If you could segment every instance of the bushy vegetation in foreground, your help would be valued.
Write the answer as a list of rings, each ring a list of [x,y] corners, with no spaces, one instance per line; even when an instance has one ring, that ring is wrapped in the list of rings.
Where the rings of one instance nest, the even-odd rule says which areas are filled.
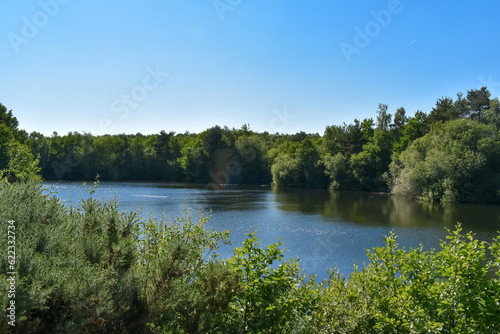
[[[263,248],[254,234],[250,233],[242,245],[235,248],[233,257],[223,260],[216,252],[219,244],[228,242],[228,232],[209,231],[204,226],[205,218],[195,221],[187,214],[175,219],[142,218],[139,213],[120,213],[116,201],[102,202],[92,198],[82,201],[78,207],[65,207],[54,196],[43,194],[39,185],[30,182],[11,185],[3,182],[0,186],[0,227],[7,232],[7,220],[15,220],[17,270],[16,293],[16,327],[9,326],[7,317],[0,318],[0,332],[6,333],[312,333],[500,333],[500,245],[495,239],[490,245],[475,240],[471,234],[463,234],[459,226],[442,243],[439,251],[408,250],[398,249],[394,234],[385,238],[386,246],[368,251],[370,262],[365,268],[357,269],[347,278],[332,272],[330,279],[318,285],[304,276],[297,260],[284,260],[280,243]],[[1,256],[0,287],[4,292],[8,289],[6,256]],[[0,248],[3,255],[7,253],[7,233],[2,233]],[[3,291],[0,295],[0,303],[5,311],[9,299]]]

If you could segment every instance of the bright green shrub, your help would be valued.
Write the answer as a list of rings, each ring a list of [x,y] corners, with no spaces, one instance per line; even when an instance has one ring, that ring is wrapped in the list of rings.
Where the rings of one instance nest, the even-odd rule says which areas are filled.
[[[318,299],[314,290],[313,280],[306,282],[299,265],[298,261],[291,259],[283,263],[283,250],[279,247],[283,244],[279,242],[262,249],[254,230],[243,243],[242,247],[234,249],[234,255],[229,261],[230,266],[234,268],[243,285],[241,289],[232,302],[233,320],[238,325],[235,329],[242,333],[292,333],[297,331],[308,322],[308,313],[316,307]],[[276,267],[276,260],[280,262]]]
[[[136,213],[119,212],[116,200],[100,201],[93,199],[95,188],[89,189],[90,199],[81,201],[78,207],[66,207],[51,194],[42,194],[40,186],[32,182],[12,184],[1,182],[0,187],[0,226],[5,232],[8,220],[15,220],[16,244],[16,327],[7,325],[7,317],[0,318],[0,332],[6,333],[309,333],[500,333],[500,245],[496,239],[489,245],[475,239],[471,233],[463,234],[460,225],[448,235],[438,251],[424,251],[422,247],[408,250],[398,248],[394,234],[385,238],[385,245],[368,252],[369,264],[360,270],[356,269],[348,278],[332,273],[329,279],[318,285],[311,280],[307,281],[297,260],[284,261],[280,242],[262,249],[254,232],[234,251],[234,256],[225,261],[216,252],[219,244],[228,242],[228,232],[209,231],[205,227],[206,217],[195,220],[187,213],[175,219],[142,218]],[[0,290],[8,290],[6,256],[0,258]],[[7,243],[4,232],[0,240],[0,251],[6,255]],[[9,298],[2,292],[0,302],[5,311]]]
[[[66,208],[52,195],[42,195],[40,186],[33,183],[20,183],[12,185],[3,182],[0,186],[0,212],[1,226],[5,228],[8,220],[15,220],[17,246],[16,327],[8,327],[5,316],[0,319],[0,332],[37,333],[136,333],[166,331],[181,333],[226,333],[229,325],[230,302],[239,289],[240,284],[233,270],[214,253],[219,241],[226,242],[228,232],[209,232],[203,226],[207,219],[194,223],[189,215],[173,220],[139,219],[137,213],[119,213],[116,200],[102,202],[92,198],[82,201],[80,206]],[[6,288],[7,258],[3,256],[0,261],[0,283],[2,289]],[[0,304],[5,308],[9,300],[5,294],[0,294]],[[0,249],[5,255],[7,243],[2,233]],[[88,191],[93,195],[95,188]]]
[[[463,235],[459,224],[455,231],[450,231],[446,241],[441,242],[441,250],[425,252],[420,248],[410,250],[398,249],[394,235],[385,238],[386,246],[368,252],[370,263],[360,271],[356,269],[350,276],[348,280],[339,275],[332,275],[321,291],[322,295],[318,311],[314,313],[314,323],[308,331],[317,333],[500,333],[500,296],[498,271],[499,247],[496,241],[492,244],[493,257],[489,258],[486,252],[486,244],[474,239],[471,233]],[[491,277],[496,269],[495,277]]]
[[[134,234],[136,234],[134,214],[118,213],[116,202],[102,203],[92,199],[82,202],[81,208],[67,210],[55,197],[41,194],[40,186],[30,183],[10,185],[4,184],[0,185],[0,200],[2,227],[8,218],[16,221],[16,251],[18,278],[16,290],[16,304],[17,322],[15,330],[21,333],[38,332],[122,332],[127,328],[134,328],[133,324],[140,315],[133,310],[141,309],[133,303],[138,303],[137,291],[131,269],[135,254]],[[1,282],[5,282],[6,259],[1,259]],[[6,242],[2,240],[1,250],[5,249]],[[6,329],[3,317],[0,326]],[[2,306],[8,301],[3,296]]]
[[[140,293],[147,307],[147,317],[148,327],[156,331],[160,330],[177,333],[226,333],[230,299],[240,290],[239,282],[231,269],[219,257],[215,252],[219,242],[227,242],[228,232],[209,232],[203,227],[208,218],[201,218],[197,223],[193,223],[192,217],[186,212],[185,216],[170,220],[164,220],[158,221],[152,218],[141,223],[141,233],[138,242],[138,263],[136,269],[141,288]]]
[[[391,177],[390,185],[393,194],[417,198],[429,202],[451,203],[456,202],[484,202],[498,201],[499,197],[495,194],[500,188],[500,141],[496,127],[469,120],[456,120],[443,123],[436,123],[426,135],[416,140],[391,163],[390,168]]]

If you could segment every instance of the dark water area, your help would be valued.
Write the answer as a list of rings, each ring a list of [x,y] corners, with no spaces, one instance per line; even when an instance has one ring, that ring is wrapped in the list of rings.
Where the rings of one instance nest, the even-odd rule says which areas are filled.
[[[120,211],[134,211],[140,209],[143,214],[177,216],[187,209],[197,218],[199,210],[212,216],[206,226],[218,230],[230,230],[232,246],[224,246],[219,251],[223,257],[231,257],[233,248],[242,244],[247,232],[255,231],[264,246],[274,243],[279,239],[286,250],[285,258],[300,258],[302,267],[307,274],[316,274],[318,280],[326,279],[328,269],[335,268],[345,275],[352,273],[355,264],[361,267],[367,261],[366,250],[378,246],[383,246],[383,236],[393,231],[397,234],[400,247],[417,247],[421,244],[427,249],[439,249],[439,242],[446,237],[446,228],[452,229],[459,220],[462,224],[464,231],[473,231],[480,240],[490,241],[497,236],[500,229],[500,206],[464,204],[444,207],[439,205],[424,205],[412,200],[387,195],[356,192],[332,192],[327,190],[274,188],[269,186],[241,186],[215,190],[197,184],[162,182],[102,182],[93,197],[106,199],[118,197]],[[90,197],[85,188],[79,182],[47,182],[43,184],[66,204],[78,206],[80,199]]]

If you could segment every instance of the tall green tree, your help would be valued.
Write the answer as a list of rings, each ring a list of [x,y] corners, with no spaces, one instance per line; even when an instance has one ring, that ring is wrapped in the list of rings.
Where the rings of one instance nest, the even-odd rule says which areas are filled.
[[[482,111],[482,115],[481,117],[482,121],[488,124],[492,124],[496,126],[498,130],[499,128],[500,130],[500,101],[498,97],[495,98],[490,100],[490,104],[489,108]]]
[[[488,125],[469,120],[456,120],[450,122],[434,124],[430,132],[424,136],[416,140],[391,163],[390,170],[392,175],[390,185],[394,194],[417,198],[431,202],[499,202],[497,193],[500,188],[500,142],[497,129],[494,125]]]
[[[471,119],[481,121],[481,115],[483,111],[489,109],[490,104],[490,100],[491,94],[487,88],[488,87],[483,87],[480,89],[472,89],[467,92],[467,103],[469,110]]]
[[[362,151],[350,157],[350,165],[352,169],[352,173],[359,183],[360,190],[375,191],[381,191],[386,190],[386,185],[384,179],[384,175],[388,170],[389,162],[390,164],[394,140],[390,130],[392,115],[388,112],[388,106],[384,104],[379,104],[377,120],[377,127],[374,131],[374,134],[368,143],[364,144]]]
[[[396,134],[394,137],[399,138],[401,132],[408,120],[407,115],[406,117],[406,112],[405,108],[402,107],[398,109],[394,115],[394,119],[393,122],[392,127]]]
[[[449,97],[443,97],[438,99],[435,106],[431,111],[428,117],[430,123],[441,122],[445,122],[451,120],[458,119],[459,115],[455,106],[453,99]]]
[[[323,161],[320,159],[319,148],[308,137],[298,145],[293,153],[287,153],[281,154],[275,159],[271,169],[274,183],[278,185],[294,187],[305,187],[324,188],[328,183]]]
[[[256,135],[243,135],[237,139],[235,144],[236,156],[238,162],[237,177],[238,183],[245,183],[254,184],[259,183],[263,184],[271,181],[271,177],[269,161],[266,155],[266,150],[264,142]]]
[[[399,139],[395,141],[393,149],[396,154],[400,153],[407,148],[410,143],[419,138],[425,135],[429,130],[429,122],[427,114],[421,111],[416,111],[413,117],[408,118],[407,123],[403,128],[400,135]]]
[[[3,104],[0,104],[0,177],[10,182],[26,181],[30,179],[41,180],[39,175],[40,169],[38,165],[39,159],[33,155],[29,146],[27,132],[18,129],[19,124],[16,118],[12,115],[12,110],[8,110]]]
[[[374,134],[374,123],[372,118],[365,118],[361,123],[361,134],[363,142],[363,144],[365,144],[371,140]]]
[[[386,111],[388,111],[388,106],[385,104],[380,103],[377,110],[377,129],[384,131],[388,131],[390,126],[391,122],[392,115]]]

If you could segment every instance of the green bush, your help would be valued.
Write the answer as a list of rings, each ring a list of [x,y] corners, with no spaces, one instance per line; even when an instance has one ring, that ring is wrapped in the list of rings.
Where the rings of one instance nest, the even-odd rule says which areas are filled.
[[[242,333],[291,333],[301,328],[308,319],[308,313],[317,306],[318,298],[315,292],[315,287],[312,280],[306,282],[305,275],[301,273],[298,261],[291,259],[287,262],[283,262],[283,252],[280,248],[281,243],[276,243],[264,249],[260,248],[260,243],[254,232],[248,235],[242,246],[235,249],[233,258],[229,259],[229,263],[236,272],[242,284],[242,288],[233,300],[232,306],[233,314],[233,321],[239,325],[235,329]],[[277,268],[273,265],[277,259],[281,262]]]
[[[396,238],[393,234],[385,238],[385,246],[368,252],[370,263],[360,271],[356,269],[350,276],[348,280],[340,275],[332,273],[321,292],[320,310],[314,313],[314,320],[308,329],[310,333],[500,333],[500,273],[499,268],[500,248],[496,239],[490,247],[491,257],[487,256],[486,243],[475,240],[471,233],[461,234],[462,229],[459,224],[455,231],[450,231],[446,241],[442,241],[440,251],[423,251],[422,247],[407,251],[397,247]]]
[[[20,333],[83,332],[122,332],[127,328],[135,328],[134,323],[140,318],[137,305],[138,299],[136,284],[131,266],[135,256],[135,248],[134,239],[137,234],[135,214],[118,213],[116,202],[102,203],[93,199],[82,201],[81,209],[65,208],[55,196],[43,195],[39,185],[29,182],[10,186],[4,182],[0,186],[0,216],[3,226],[8,219],[15,220],[17,271],[16,304],[17,324],[13,330]],[[7,266],[6,259],[2,258],[0,280],[3,284],[6,279],[5,275]],[[0,328],[6,329],[5,318],[1,318]],[[7,301],[6,297],[2,296],[2,306],[6,305]],[[2,239],[2,251],[7,241]]]
[[[188,212],[175,219],[143,217],[136,212],[119,212],[116,200],[100,201],[93,198],[95,187],[88,189],[91,199],[81,200],[80,206],[64,206],[52,193],[44,194],[40,186],[33,182],[10,184],[3,181],[0,185],[0,224],[5,232],[9,220],[15,220],[16,246],[16,327],[9,326],[7,317],[0,318],[0,332],[6,333],[379,333],[500,333],[500,245],[496,239],[490,245],[475,240],[471,233],[463,234],[460,225],[448,235],[438,251],[423,251],[422,247],[408,250],[398,248],[394,234],[385,238],[386,246],[368,252],[370,263],[361,270],[355,269],[348,279],[332,272],[330,278],[319,285],[304,276],[297,260],[283,261],[282,243],[278,243],[262,248],[254,232],[235,251],[230,259],[222,259],[217,253],[218,244],[228,243],[229,232],[210,231],[205,228],[206,218],[195,220]],[[0,258],[0,290],[8,290],[7,258]],[[1,254],[7,254],[7,240],[3,232],[0,245]],[[0,304],[5,310],[10,299],[7,294],[1,293]]]
[[[0,319],[0,330],[22,333],[83,333],[87,332],[130,333],[171,329],[180,333],[205,332],[221,321],[231,298],[238,290],[233,271],[213,254],[218,242],[227,240],[227,232],[209,232],[203,228],[206,218],[194,224],[190,216],[169,220],[139,219],[138,213],[122,213],[118,211],[116,200],[102,202],[94,199],[82,200],[79,207],[65,207],[52,195],[43,195],[40,186],[30,182],[11,185],[4,183],[0,184],[0,217],[4,228],[7,220],[15,220],[17,246],[16,327],[8,327],[5,316]],[[2,257],[0,278],[2,289],[7,287],[7,259]],[[2,293],[0,301],[5,310],[8,302],[7,296]],[[7,242],[2,237],[1,250],[5,255]],[[96,189],[90,189],[91,196]]]
[[[492,125],[483,124],[470,120],[456,120],[443,123],[436,123],[428,134],[416,140],[391,163],[390,170],[392,176],[391,187],[393,194],[417,198],[427,202],[440,202],[444,203],[463,202],[498,202],[499,198],[496,194],[500,186],[500,142],[497,129]]]

